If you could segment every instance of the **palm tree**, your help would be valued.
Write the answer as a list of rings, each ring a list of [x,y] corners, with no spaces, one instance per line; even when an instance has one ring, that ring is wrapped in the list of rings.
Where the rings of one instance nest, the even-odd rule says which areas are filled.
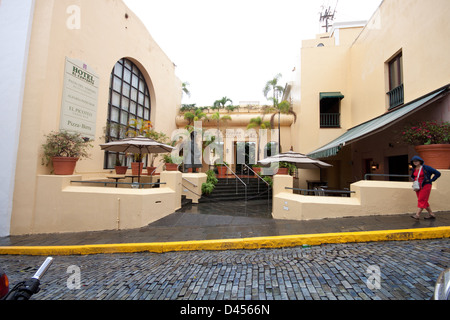
[[[271,127],[271,125],[269,121],[264,121],[259,115],[258,117],[250,119],[250,123],[247,125],[247,129],[257,128],[256,132],[257,134],[258,143],[257,160],[259,159],[260,148],[260,144],[259,129],[270,129]]]
[[[197,108],[192,112],[186,112],[184,115],[184,119],[188,120],[188,126],[192,124],[193,122],[198,121],[206,120],[207,118],[206,112],[205,114],[202,109],[198,108]]]
[[[227,102],[230,102],[231,105],[233,103],[232,100],[225,96],[225,97],[221,98],[223,99],[217,100],[215,101],[213,106],[216,107],[220,108],[224,108]]]
[[[282,76],[279,72],[272,80],[267,81],[264,87],[263,92],[265,97],[270,100],[273,100],[273,104],[275,108],[276,102],[277,100],[278,102],[278,98],[283,92],[284,88],[278,84],[279,81]],[[269,93],[272,91],[273,97],[269,98],[267,97]]]
[[[219,112],[214,112],[208,120],[216,121],[217,123],[217,125],[218,135],[220,131],[220,124],[221,120],[223,122],[230,121],[232,120],[230,116],[228,115],[221,116]]]
[[[191,85],[187,82],[183,82],[182,85],[182,93],[186,94],[189,98],[191,94],[190,93],[190,92],[187,87],[187,86]]]
[[[267,110],[270,111],[276,111],[271,117],[270,123],[273,128],[274,115],[278,114],[278,143],[281,153],[281,142],[280,119],[280,113],[287,114],[294,114],[294,123],[296,120],[296,114],[293,110],[289,102],[285,101],[285,100],[278,104],[279,96],[283,94],[284,88],[278,84],[278,82],[282,76],[281,74],[277,74],[272,80],[266,82],[266,84],[263,90],[264,96],[268,99],[273,101],[273,110]],[[273,93],[273,97],[266,97],[271,90]]]

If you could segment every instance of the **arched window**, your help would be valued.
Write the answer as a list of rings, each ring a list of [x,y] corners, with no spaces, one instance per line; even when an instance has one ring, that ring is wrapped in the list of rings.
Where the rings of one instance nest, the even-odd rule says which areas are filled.
[[[125,137],[126,127],[131,119],[137,119],[150,120],[151,108],[149,91],[145,80],[140,70],[134,63],[127,59],[123,58],[116,63],[110,75],[110,80],[107,124],[105,133],[107,142],[121,139]],[[129,165],[129,161],[126,163],[125,155],[112,152],[105,152],[104,169],[114,168],[118,159],[122,165]]]

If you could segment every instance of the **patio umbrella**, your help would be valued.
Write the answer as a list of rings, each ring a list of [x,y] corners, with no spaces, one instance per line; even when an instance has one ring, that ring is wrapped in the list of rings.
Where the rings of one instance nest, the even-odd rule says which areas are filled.
[[[310,158],[304,154],[298,153],[291,151],[287,151],[289,152],[282,153],[266,158],[257,162],[263,166],[268,166],[272,163],[277,162],[286,162],[293,163],[298,168],[306,169],[323,168],[328,168],[333,166],[322,161]]]
[[[119,152],[141,154],[139,155],[154,153],[164,153],[171,152],[174,148],[168,145],[161,143],[149,138],[142,136],[136,136],[138,137],[126,138],[121,140],[109,142],[104,144],[100,145],[101,149],[106,151]],[[140,171],[139,169],[138,181],[140,181]]]

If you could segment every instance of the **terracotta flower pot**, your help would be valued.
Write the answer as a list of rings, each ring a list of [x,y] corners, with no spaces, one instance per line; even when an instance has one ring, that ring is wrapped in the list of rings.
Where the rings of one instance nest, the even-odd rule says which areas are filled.
[[[282,174],[287,175],[289,171],[288,172],[288,168],[278,168],[278,170],[276,174]]]
[[[260,175],[261,171],[262,168],[260,167],[252,167],[252,170],[259,175]]]
[[[74,171],[77,162],[79,158],[75,157],[52,157],[52,160],[54,172],[55,175],[72,175]]]
[[[152,172],[157,168],[155,167],[151,167],[147,166],[147,175],[150,175],[148,176],[152,175]],[[155,173],[157,172],[153,173],[153,175],[157,174]]]
[[[424,160],[425,164],[430,166],[436,169],[450,169],[450,144],[432,144],[426,145],[415,146],[415,149],[418,153],[420,157]]]
[[[218,175],[221,176],[225,176],[227,172],[227,167],[225,166],[220,166],[216,167],[218,168]]]
[[[143,163],[141,162],[133,162],[131,163],[132,175],[141,175],[142,173]]]
[[[178,165],[173,163],[165,163],[166,171],[177,171]]]
[[[115,170],[116,174],[126,174],[128,167],[126,166],[115,166]]]

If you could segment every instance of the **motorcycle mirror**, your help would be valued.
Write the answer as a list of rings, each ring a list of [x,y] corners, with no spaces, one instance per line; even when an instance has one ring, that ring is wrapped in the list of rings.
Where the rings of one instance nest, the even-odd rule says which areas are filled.
[[[450,268],[447,268],[447,269],[441,272],[436,283],[435,288],[433,299],[436,300],[450,300]]]
[[[9,281],[7,276],[0,267],[0,299],[1,299],[8,294],[9,290]]]

